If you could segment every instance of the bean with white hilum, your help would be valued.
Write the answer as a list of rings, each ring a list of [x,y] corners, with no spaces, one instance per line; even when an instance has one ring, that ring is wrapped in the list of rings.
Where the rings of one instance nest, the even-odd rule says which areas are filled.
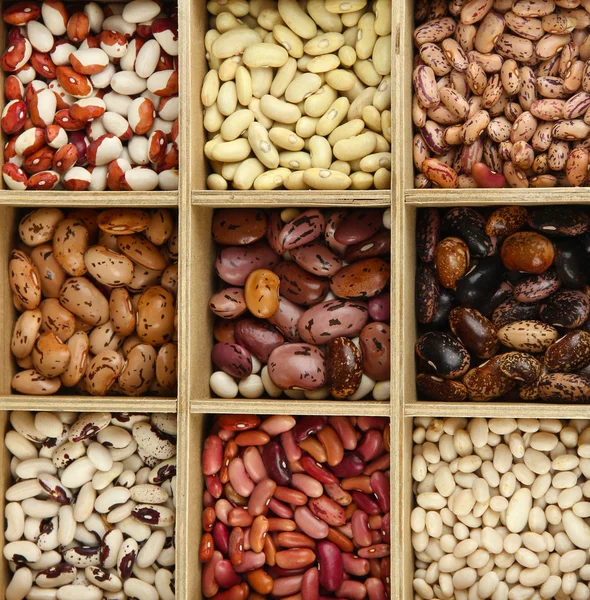
[[[412,472],[414,505],[410,518],[411,540],[414,552],[413,590],[415,600],[430,600],[434,598],[512,600],[588,600],[590,596],[590,482],[590,420],[584,419],[445,418],[418,417],[414,419]]]
[[[5,493],[5,540],[3,554],[12,573],[5,591],[5,600],[127,600],[175,600],[176,414],[40,412],[12,411],[9,417],[10,425],[4,442],[9,454],[11,482]]]

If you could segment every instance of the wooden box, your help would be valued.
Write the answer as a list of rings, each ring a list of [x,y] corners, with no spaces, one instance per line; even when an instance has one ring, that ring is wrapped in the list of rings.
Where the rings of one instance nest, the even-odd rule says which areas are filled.
[[[206,0],[178,0],[178,11],[180,47],[179,62],[180,132],[180,178],[178,192],[113,192],[13,191],[0,184],[0,254],[3,282],[0,294],[0,317],[4,332],[0,340],[0,434],[2,438],[10,426],[8,418],[10,410],[61,410],[86,412],[101,411],[176,412],[178,420],[177,457],[176,597],[180,600],[201,599],[198,551],[201,532],[201,503],[203,484],[200,461],[202,443],[213,413],[238,413],[310,415],[374,415],[391,417],[392,437],[391,468],[393,525],[392,568],[392,598],[400,598],[402,582],[402,543],[398,534],[408,487],[397,481],[402,464],[402,429],[407,434],[404,416],[404,398],[411,388],[402,386],[402,349],[400,328],[403,318],[413,320],[412,307],[402,308],[402,302],[413,295],[411,280],[411,256],[405,256],[403,250],[411,238],[411,218],[406,218],[404,200],[412,181],[405,155],[410,149],[411,124],[394,117],[392,125],[392,189],[359,191],[226,191],[206,191],[207,163],[202,151],[206,139],[203,128],[200,88],[207,69],[204,42],[207,25]],[[361,206],[392,208],[392,365],[390,402],[293,401],[289,399],[227,400],[212,397],[209,387],[211,370],[212,316],[208,308],[209,298],[216,283],[213,268],[215,250],[209,231],[214,207],[235,207],[244,205],[265,207],[312,206],[316,207]],[[10,350],[10,336],[15,317],[7,275],[8,256],[13,244],[22,208],[38,208],[43,206],[112,208],[117,207],[169,207],[178,209],[179,229],[179,283],[178,304],[179,352],[178,359],[179,381],[177,398],[158,398],[90,397],[69,395],[31,397],[14,394],[9,385],[15,370]],[[400,0],[393,0],[392,95],[392,114],[397,117],[407,110],[405,93],[409,90],[411,45],[401,56],[405,31],[411,36],[411,1],[400,11]],[[0,506],[5,507],[4,491],[10,485],[9,454],[3,444],[0,453]],[[4,598],[11,573],[3,558],[0,573],[0,598]],[[411,583],[411,571],[406,548],[405,579]],[[401,280],[403,260],[409,267],[406,283]],[[408,339],[410,371],[413,358],[412,342]],[[0,29],[0,44],[7,38],[4,24]],[[0,533],[0,544],[4,544],[3,529]],[[4,81],[4,74],[0,72],[0,86]],[[5,102],[1,95],[0,111]]]

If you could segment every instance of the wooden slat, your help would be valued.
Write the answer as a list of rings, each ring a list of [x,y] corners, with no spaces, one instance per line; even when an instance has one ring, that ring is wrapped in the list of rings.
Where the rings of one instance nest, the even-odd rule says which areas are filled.
[[[121,397],[61,396],[57,395],[44,397],[38,396],[12,395],[0,397],[0,410],[41,411],[108,412],[176,412],[177,402],[175,398],[163,398],[147,397],[131,398]]]
[[[330,191],[290,191],[286,190],[268,191],[218,191],[204,190],[192,192],[192,204],[220,207],[232,204],[262,206],[275,206],[310,205],[331,206],[352,205],[359,206],[389,206],[391,202],[391,190],[367,190],[334,192]]]
[[[90,192],[46,191],[23,191],[0,190],[0,205],[34,207],[45,206],[74,207],[80,206],[89,207],[161,207],[165,206],[176,207],[179,203],[179,196],[178,192],[155,191],[151,192]]]
[[[405,190],[405,201],[406,205],[429,206],[481,206],[514,204],[523,205],[558,204],[590,204],[590,188],[553,188],[551,189],[499,189],[495,190],[483,189],[426,190]]]

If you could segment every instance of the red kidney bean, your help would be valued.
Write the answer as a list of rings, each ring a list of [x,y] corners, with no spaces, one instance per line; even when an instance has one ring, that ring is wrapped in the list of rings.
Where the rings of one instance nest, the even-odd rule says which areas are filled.
[[[220,473],[220,479],[223,484],[226,484],[229,480],[229,473],[228,469],[230,463],[233,458],[237,457],[239,450],[236,441],[232,439],[228,441],[228,442],[224,451],[223,464]]]
[[[264,545],[265,539],[269,529],[268,519],[262,515],[257,517],[254,520],[250,529],[249,542],[250,540],[251,549],[255,552],[262,552]]]
[[[307,474],[303,473],[294,473],[293,475],[291,484],[303,493],[308,497],[318,497],[322,495],[323,491],[322,485],[318,480]]]
[[[224,556],[228,556],[229,550],[229,531],[227,527],[223,522],[217,521],[214,526],[212,532],[213,540],[214,538],[215,548],[221,552]]]
[[[360,430],[365,431],[372,429],[377,429],[380,431],[384,431],[388,423],[388,419],[384,417],[359,416],[357,420],[357,425]]]
[[[223,486],[218,476],[217,475],[211,476],[213,475],[208,475],[205,479],[207,490],[213,498],[220,498],[223,491]]]
[[[302,450],[310,455],[318,462],[323,463],[327,461],[327,455],[326,451],[324,447],[317,438],[313,437],[309,437],[304,440],[298,443]]]
[[[368,547],[359,549],[358,555],[363,558],[382,558],[390,555],[390,546],[387,544],[376,544]]]
[[[272,595],[279,597],[283,597],[298,593],[301,589],[303,575],[295,575],[297,576],[286,577],[282,577],[275,580]]]
[[[337,484],[325,484],[324,487],[326,494],[333,500],[337,503],[342,506],[347,506],[352,502],[352,498],[350,494],[343,489]]]
[[[300,442],[306,439],[311,435],[316,434],[324,428],[329,418],[320,416],[303,416],[297,423],[292,430],[294,437],[297,442]]]
[[[336,594],[340,597],[352,600],[362,600],[366,597],[367,593],[366,589],[364,584],[358,581],[352,580],[347,580],[342,582],[342,585],[336,590]]]
[[[296,508],[294,514],[295,521],[298,527],[307,535],[314,539],[322,539],[328,536],[329,526],[323,521],[319,520],[310,510],[307,506]]]
[[[271,500],[277,487],[276,483],[270,479],[265,479],[257,483],[250,497],[248,505],[248,512],[253,516],[257,516],[262,514]]]
[[[388,477],[382,472],[378,471],[371,475],[371,486],[374,494],[378,501],[381,511],[385,513],[390,510],[390,482]]]
[[[276,561],[278,566],[285,569],[298,569],[304,567],[306,567],[311,564],[316,560],[316,555],[311,549],[305,548],[295,548],[277,552],[276,557]]]
[[[230,526],[237,527],[246,527],[250,526],[253,522],[254,517],[243,507],[234,507],[229,513],[228,518],[228,522]]]
[[[236,492],[242,496],[249,497],[253,492],[255,485],[248,475],[244,466],[242,459],[238,457],[232,459],[229,465],[228,470],[229,480]]]
[[[363,474],[370,475],[375,472],[380,470],[384,470],[389,468],[390,460],[389,454],[385,454],[366,465]]]
[[[300,462],[305,471],[312,477],[323,484],[330,483],[337,483],[337,477],[322,465],[309,456],[303,456]]]
[[[222,428],[232,431],[243,431],[256,428],[260,423],[260,418],[254,415],[223,415],[219,417],[219,422]]]
[[[293,504],[297,506],[301,506],[306,504],[308,499],[307,495],[302,492],[287,487],[281,486],[277,486],[274,494],[274,498],[281,501],[289,504]]]
[[[216,563],[214,571],[216,581],[222,588],[230,588],[241,583],[241,577],[236,573],[230,560],[225,559]]]
[[[303,600],[319,600],[319,572],[316,567],[312,567],[306,571],[306,572],[303,576],[301,588],[301,592]]]
[[[270,441],[270,436],[266,432],[260,431],[247,431],[241,433],[237,435],[235,439],[237,444],[241,447],[246,446],[262,446]]]
[[[352,537],[351,532],[344,533],[345,529],[349,528],[349,523],[345,526],[338,529],[330,528],[327,539],[337,545],[339,549],[343,552],[349,552],[349,553],[354,551],[354,546],[350,538]]]
[[[357,491],[352,492],[353,501],[357,506],[357,507],[366,512],[370,515],[373,514],[379,514],[381,510],[379,504],[375,499],[364,493]]]
[[[229,501],[223,498],[215,502],[215,510],[216,516],[223,524],[228,525],[230,521],[228,520],[229,514],[233,507]]]
[[[215,502],[215,498],[212,497],[208,490],[205,490],[203,496],[203,506],[206,507],[210,507],[214,506]]]
[[[370,429],[366,433],[361,443],[357,448],[357,452],[361,455],[365,462],[368,462],[379,456],[383,449],[383,436],[381,432],[374,429]]]
[[[359,509],[354,512],[351,519],[352,531],[354,541],[358,546],[362,547],[371,546],[372,540],[371,531],[369,527],[369,517],[367,513]]]
[[[211,561],[215,549],[213,536],[209,533],[205,533],[202,537],[200,546],[199,555],[201,562],[207,563]]]
[[[285,504],[274,498],[271,498],[267,507],[278,516],[284,519],[289,519],[293,517],[293,512],[289,506]]]
[[[202,524],[204,531],[209,532],[212,530],[214,524],[216,519],[215,510],[213,507],[207,507],[203,510],[202,517]]]
[[[346,452],[339,463],[330,467],[330,470],[338,477],[352,477],[361,474],[365,467],[365,462],[357,449],[352,452]]]
[[[276,563],[276,545],[273,540],[272,536],[267,535],[264,542],[264,553],[267,565],[273,567]],[[270,523],[269,528],[270,530]]]
[[[222,466],[223,454],[223,444],[221,439],[216,435],[212,435],[207,437],[204,443],[204,447],[202,457],[202,467],[204,475],[214,475],[218,473]]]
[[[336,430],[341,440],[345,450],[354,450],[357,446],[358,441],[354,427],[347,416],[333,416],[329,418],[330,425]]]
[[[342,553],[336,544],[327,540],[318,541],[317,551],[319,567],[319,573],[320,585],[327,590],[331,591],[335,591],[342,585],[344,573],[343,566]]]
[[[215,578],[215,568],[218,562],[224,559],[220,551],[215,551],[211,560],[203,566],[202,575],[202,590],[205,597],[212,598],[219,591],[219,586]]]
[[[381,526],[381,533],[384,541],[390,544],[390,512],[389,512],[383,516]]]
[[[289,461],[292,462],[299,460],[302,456],[302,452],[300,448],[297,444],[292,431],[289,431],[281,434],[281,444]]]
[[[369,560],[355,556],[350,553],[343,553],[342,555],[344,572],[355,577],[361,577],[367,575],[370,571],[370,565]]]
[[[268,474],[258,448],[254,447],[249,447],[244,450],[242,461],[243,460],[246,471],[250,478],[256,483],[268,478]]]
[[[297,575],[303,575],[307,571],[307,567],[303,567],[295,569],[286,569],[275,565],[272,569],[273,575],[276,575],[278,577],[285,577]]]
[[[346,524],[346,518],[345,513],[341,506],[331,499],[326,496],[321,496],[318,498],[313,498],[309,500],[308,507],[315,516],[321,519],[329,525],[337,527]]]
[[[330,466],[336,466],[342,461],[344,454],[344,447],[336,431],[330,426],[325,426],[317,435],[318,439],[325,448],[327,456],[327,461]]]
[[[267,444],[263,447],[262,456],[264,464],[269,474],[269,477],[275,481],[279,485],[286,485],[291,481],[292,475],[284,450],[278,441],[274,440]]]
[[[235,571],[238,573],[243,573],[257,569],[263,567],[265,563],[265,556],[263,552],[247,551],[243,553],[243,557],[242,561],[239,565],[235,565]]]
[[[295,532],[282,532],[278,534],[277,539],[279,546],[287,548],[295,548],[304,547],[312,549],[315,549],[316,543],[313,539],[303,533]]]
[[[364,492],[369,494],[373,492],[370,481],[370,477],[366,475],[358,475],[356,476],[342,479],[342,488],[345,490],[355,490]]]
[[[237,566],[241,565],[244,559],[244,530],[240,527],[234,527],[230,533],[228,546],[229,557],[232,565]]]
[[[259,428],[260,429],[272,437],[283,434],[292,430],[296,423],[296,421],[294,417],[287,415],[275,415],[264,420],[261,424]]]
[[[381,580],[377,578],[372,577],[365,580],[365,588],[366,588],[369,600],[387,600],[388,597],[386,593],[385,586]]]
[[[239,584],[223,592],[217,593],[213,598],[213,600],[245,600],[247,597],[249,591],[247,585],[244,587],[245,584]]]

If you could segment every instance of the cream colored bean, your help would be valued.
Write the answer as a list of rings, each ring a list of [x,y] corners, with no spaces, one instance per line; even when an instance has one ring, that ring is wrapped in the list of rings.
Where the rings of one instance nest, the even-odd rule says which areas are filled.
[[[321,87],[322,83],[321,77],[313,73],[305,73],[295,77],[287,87],[285,91],[285,100],[290,103],[297,104],[313,94]]]
[[[313,189],[334,189],[341,190],[346,189],[350,186],[351,182],[350,178],[343,173],[336,171],[332,171],[328,169],[309,168],[304,172],[303,181]]]
[[[265,94],[260,101],[260,108],[263,114],[272,120],[288,124],[297,122],[301,116],[301,112],[297,106],[277,99],[271,95]]]
[[[220,130],[221,135],[225,141],[230,141],[234,140],[243,134],[253,122],[255,118],[254,114],[249,109],[241,109],[228,116],[223,123]]]

